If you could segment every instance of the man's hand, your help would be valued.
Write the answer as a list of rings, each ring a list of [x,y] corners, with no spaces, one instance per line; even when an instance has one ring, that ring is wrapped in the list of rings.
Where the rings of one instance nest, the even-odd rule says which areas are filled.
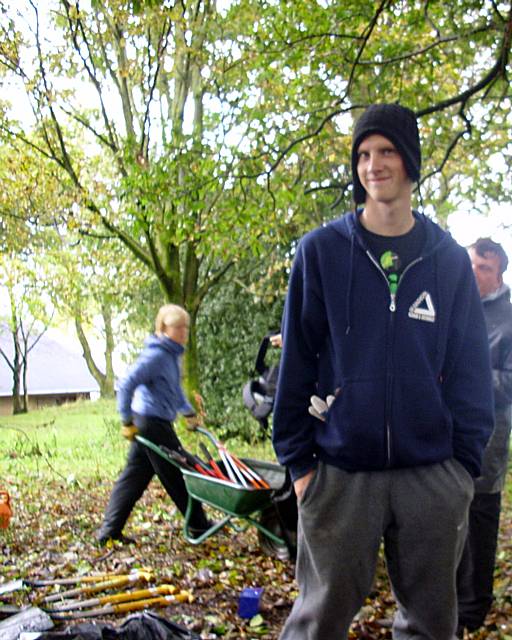
[[[120,431],[122,436],[123,437],[132,442],[134,438],[137,433],[138,433],[138,429],[135,425],[131,424],[125,425],[127,424],[123,424]]]
[[[294,487],[298,502],[300,502],[305,491],[316,471],[315,470],[311,470],[303,476],[298,479],[294,482]]]
[[[326,416],[329,409],[335,399],[335,395],[328,395],[325,401],[319,397],[313,394],[310,399],[310,405],[308,408],[308,412],[313,416],[318,419],[322,421],[326,421]]]
[[[185,415],[184,418],[186,422],[186,426],[188,430],[195,431],[199,427],[204,426],[203,416],[195,414]]]

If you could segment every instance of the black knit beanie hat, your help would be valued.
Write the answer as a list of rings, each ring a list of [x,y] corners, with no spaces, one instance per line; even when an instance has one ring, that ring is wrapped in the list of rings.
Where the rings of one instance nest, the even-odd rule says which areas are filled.
[[[389,139],[395,146],[403,159],[408,176],[414,182],[419,181],[421,164],[421,153],[419,135],[416,117],[413,111],[406,107],[396,104],[375,104],[368,107],[356,122],[353,133],[352,148],[353,198],[356,204],[364,203],[366,198],[366,192],[359,179],[357,172],[358,156],[357,152],[360,144],[367,136],[374,134],[380,134]]]

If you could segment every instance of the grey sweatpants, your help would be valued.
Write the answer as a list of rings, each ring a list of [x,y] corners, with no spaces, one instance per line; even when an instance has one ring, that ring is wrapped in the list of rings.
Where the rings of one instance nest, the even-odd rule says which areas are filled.
[[[454,640],[457,623],[455,575],[466,534],[468,510],[473,494],[473,479],[461,464],[452,459],[438,464],[406,469],[351,473],[320,463],[299,504],[299,532],[296,574],[299,586],[299,594],[279,640],[346,640],[351,623],[372,587],[380,544],[383,539],[388,571],[398,608],[393,625],[393,639],[398,640]]]

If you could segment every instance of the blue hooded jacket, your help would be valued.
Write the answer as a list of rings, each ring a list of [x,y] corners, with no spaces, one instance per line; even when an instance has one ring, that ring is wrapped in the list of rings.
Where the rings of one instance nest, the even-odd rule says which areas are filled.
[[[475,477],[479,474],[482,452],[494,425],[491,373],[486,329],[480,300],[467,252],[436,224],[415,211],[415,218],[425,225],[426,240],[422,255],[404,269],[395,295],[391,293],[386,275],[365,245],[353,212],[304,236],[298,246],[290,279],[283,320],[283,350],[274,412],[273,442],[279,461],[288,466],[295,480],[315,467],[317,459],[349,471],[378,470],[433,464],[454,457]],[[313,394],[324,398],[330,393],[336,396],[324,423],[307,412]]]
[[[193,414],[194,410],[184,395],[181,386],[180,358],[184,351],[184,347],[165,336],[160,337],[153,335],[146,339],[144,349],[121,383],[117,396],[118,409],[123,423],[130,423],[132,419],[132,413],[173,421],[178,412],[188,415]]]

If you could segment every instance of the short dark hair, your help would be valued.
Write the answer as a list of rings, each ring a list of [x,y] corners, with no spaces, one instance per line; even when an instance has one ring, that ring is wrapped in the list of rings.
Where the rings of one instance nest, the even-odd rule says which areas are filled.
[[[486,237],[477,239],[470,247],[470,248],[475,250],[478,255],[485,258],[487,253],[492,253],[498,257],[500,265],[500,275],[504,273],[508,266],[508,257],[501,244],[495,242],[490,238]]]

